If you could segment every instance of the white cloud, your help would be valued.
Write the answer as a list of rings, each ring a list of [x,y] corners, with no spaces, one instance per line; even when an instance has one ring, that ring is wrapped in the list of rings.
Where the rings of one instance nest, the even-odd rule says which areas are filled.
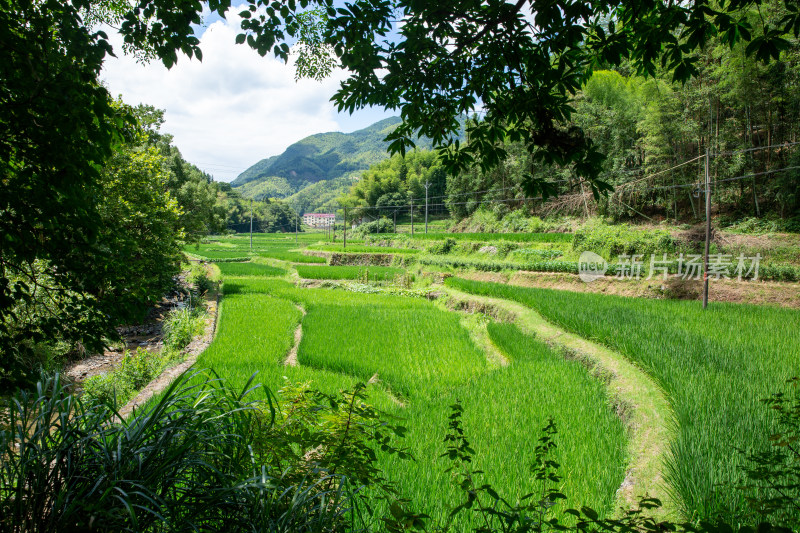
[[[329,102],[344,74],[340,71],[321,83],[313,80],[294,81],[294,68],[271,56],[261,57],[246,45],[235,45],[234,40],[239,28],[238,8],[234,8],[226,21],[215,21],[201,36],[202,62],[181,56],[176,66],[169,71],[156,61],[146,65],[138,64],[133,57],[122,56],[120,36],[111,36],[119,58],[108,58],[102,76],[112,95],[121,94],[125,102],[134,105],[141,103],[149,104],[166,111],[163,131],[174,136],[174,142],[186,159],[212,174],[218,180],[229,181],[258,160],[280,153],[292,143],[314,133],[341,130],[334,106]],[[372,121],[373,113],[363,127]]]

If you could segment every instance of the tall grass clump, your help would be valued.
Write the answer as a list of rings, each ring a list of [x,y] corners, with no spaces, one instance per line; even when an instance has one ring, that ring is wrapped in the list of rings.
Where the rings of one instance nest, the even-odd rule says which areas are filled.
[[[151,351],[139,348],[134,352],[125,351],[121,360],[111,371],[88,378],[83,385],[83,393],[89,397],[108,402],[113,401],[123,405],[133,398],[137,392],[157,377],[167,368],[181,361],[183,357],[182,350],[187,347],[195,336],[202,334],[205,324],[206,314],[198,308],[187,307],[169,312],[162,326],[163,338],[161,351]]]
[[[361,494],[387,489],[371,450],[379,446],[389,453],[403,453],[394,447],[392,435],[402,430],[387,424],[366,404],[360,387],[334,397],[300,392],[291,397],[292,411],[280,410],[270,394],[258,394],[250,381],[234,390],[208,374],[197,373],[179,378],[157,401],[137,411],[127,420],[118,420],[115,403],[87,402],[68,394],[57,379],[39,384],[34,392],[22,392],[4,405],[2,416],[8,423],[0,432],[0,529],[11,532],[124,531],[136,532],[251,531],[302,532],[363,529]]]
[[[797,373],[797,357],[800,352],[800,314],[796,310],[713,302],[705,312],[698,302],[636,299],[604,295],[517,287],[452,278],[446,281],[451,286],[472,293],[514,300],[537,310],[547,318],[584,337],[597,340],[612,347],[642,367],[657,380],[669,397],[675,414],[677,431],[665,469],[665,475],[686,516],[712,517],[719,513],[733,517],[747,506],[742,493],[732,489],[743,482],[741,449],[745,454],[757,452],[765,446],[763,437],[774,430],[774,422],[769,412],[761,407],[760,400],[769,396],[774,387]]]

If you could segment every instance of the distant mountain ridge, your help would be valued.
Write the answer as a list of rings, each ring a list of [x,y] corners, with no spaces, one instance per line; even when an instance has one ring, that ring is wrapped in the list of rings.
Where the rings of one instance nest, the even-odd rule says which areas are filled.
[[[355,171],[363,170],[387,157],[386,149],[388,145],[383,139],[401,122],[400,117],[390,117],[363,129],[350,133],[332,132],[315,134],[305,138],[289,146],[282,154],[262,160],[246,170],[230,183],[235,188],[254,181],[269,177],[283,178],[296,190],[306,185],[320,181],[333,179]],[[421,148],[430,148],[430,143],[423,142]]]
[[[348,181],[340,178],[348,178],[389,157],[387,150],[388,143],[383,139],[402,122],[399,117],[391,117],[377,122],[363,129],[350,133],[333,132],[314,134],[291,145],[282,154],[261,160],[240,174],[230,183],[246,198],[282,197],[303,198],[302,205],[297,206],[302,211],[313,210],[331,202],[330,191],[321,198],[325,187],[313,186],[319,182],[336,180],[333,188],[346,190]],[[431,149],[430,139],[423,138],[414,140],[418,149]],[[306,188],[310,188],[306,194],[302,194]]]

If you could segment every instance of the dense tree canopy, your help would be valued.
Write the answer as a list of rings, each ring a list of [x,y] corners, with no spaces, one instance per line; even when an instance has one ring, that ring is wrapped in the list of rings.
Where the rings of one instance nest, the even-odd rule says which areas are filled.
[[[500,140],[522,141],[544,163],[572,164],[595,191],[606,188],[596,180],[602,156],[580,128],[568,123],[572,112],[569,101],[597,66],[628,62],[636,72],[653,76],[660,66],[669,70],[675,80],[686,81],[699,72],[697,51],[715,34],[728,46],[748,40],[747,53],[763,60],[777,57],[787,44],[783,33],[800,31],[800,15],[795,2],[786,2],[781,17],[768,21],[762,16],[754,26],[749,14],[765,5],[761,0],[666,2],[650,0],[625,0],[615,3],[575,0],[522,0],[512,3],[501,0],[462,2],[445,6],[435,2],[367,0],[336,7],[331,0],[316,2],[271,2],[263,9],[251,1],[238,39],[264,54],[271,50],[283,58],[289,54],[288,41],[301,34],[297,13],[311,5],[324,5],[327,17],[320,44],[330,46],[349,75],[334,98],[340,109],[351,111],[375,104],[399,110],[405,123],[392,134],[392,149],[401,152],[413,145],[412,137],[420,132],[443,146],[457,139],[459,115],[481,109],[484,119],[468,128],[469,143],[444,151],[443,162],[453,173],[476,161],[488,170],[506,156]],[[551,192],[548,181],[530,179],[529,192]],[[145,21],[142,16],[128,18],[129,27],[143,32]],[[212,2],[210,6],[221,11],[226,7]]]

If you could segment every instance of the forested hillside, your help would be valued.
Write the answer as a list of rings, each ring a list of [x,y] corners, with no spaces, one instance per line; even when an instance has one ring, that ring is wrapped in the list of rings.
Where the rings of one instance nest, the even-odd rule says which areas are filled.
[[[400,121],[396,116],[378,122],[364,129],[348,134],[338,132],[322,133],[307,137],[289,146],[282,154],[265,159],[246,170],[230,184],[235,187],[276,177],[285,179],[295,192],[304,186],[320,181],[333,179],[354,171],[362,170],[386,157],[386,143],[382,140]]]
[[[389,157],[387,150],[389,144],[385,139],[401,122],[397,116],[379,121],[366,128],[348,134],[337,132],[315,134],[293,144],[281,154],[260,161],[239,175],[231,184],[244,198],[284,198],[301,213],[314,210],[329,211],[338,208],[338,197],[346,192],[360,172]],[[419,150],[431,150],[431,139],[417,139],[416,145]],[[325,185],[316,185],[324,181]]]
[[[571,99],[574,111],[566,128],[581,128],[603,156],[599,178],[613,187],[610,196],[595,198],[576,165],[545,163],[539,153],[507,138],[498,144],[508,155],[501,164],[487,171],[478,164],[447,176],[446,191],[429,192],[437,204],[444,202],[453,219],[461,220],[483,206],[499,216],[518,209],[545,215],[552,213],[585,215],[599,213],[621,219],[667,218],[687,222],[704,217],[702,190],[706,149],[709,155],[713,210],[726,223],[750,217],[776,219],[780,228],[800,230],[800,90],[800,44],[793,38],[777,60],[765,65],[745,55],[745,44],[730,49],[717,37],[702,50],[699,75],[685,83],[672,82],[670,71],[660,71],[652,78],[638,77],[627,62],[612,70],[597,70]],[[405,165],[379,163],[366,172],[346,196],[351,205],[380,207],[380,199],[391,195],[408,205],[412,196],[419,205],[425,194],[416,183],[405,180]],[[544,202],[539,194],[530,195],[527,185],[533,180],[551,183],[550,198]]]

